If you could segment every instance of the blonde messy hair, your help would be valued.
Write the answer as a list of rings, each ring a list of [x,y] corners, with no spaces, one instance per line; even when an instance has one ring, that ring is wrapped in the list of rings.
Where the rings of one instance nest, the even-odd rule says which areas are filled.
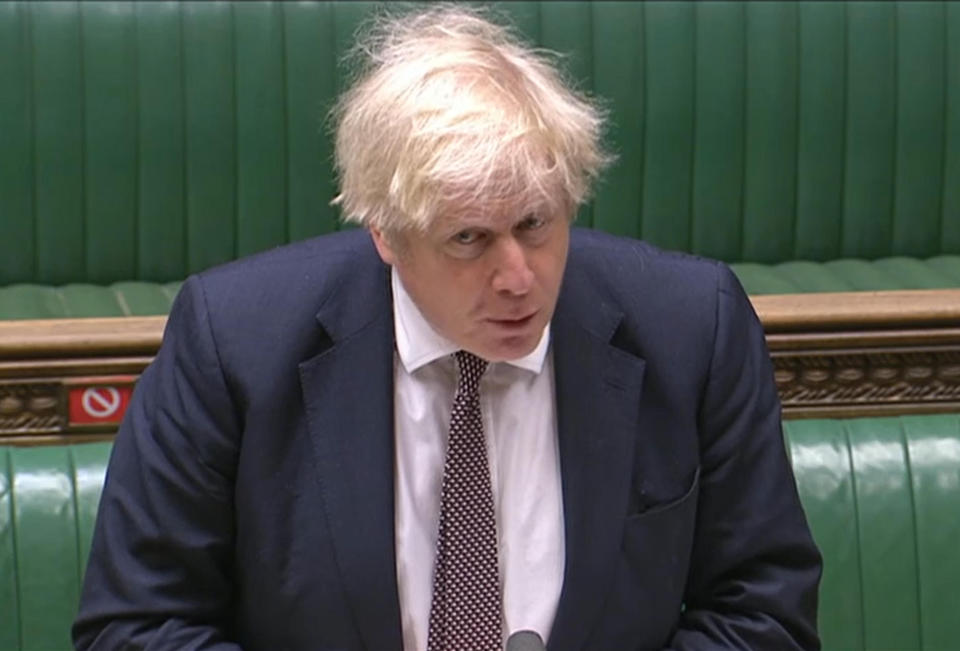
[[[418,12],[379,17],[352,52],[361,61],[354,85],[342,96],[331,114],[335,131],[335,164],[341,191],[333,202],[341,205],[346,220],[389,233],[427,229],[439,215],[449,210],[498,204],[526,212],[547,208],[563,210],[572,218],[576,207],[588,198],[592,183],[610,159],[600,145],[605,116],[598,106],[568,86],[547,53],[527,48],[507,28],[490,20],[485,10],[443,3]]]

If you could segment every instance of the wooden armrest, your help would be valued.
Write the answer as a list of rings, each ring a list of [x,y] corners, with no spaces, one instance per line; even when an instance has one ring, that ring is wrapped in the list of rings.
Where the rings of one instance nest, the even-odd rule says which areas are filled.
[[[154,355],[160,345],[166,320],[165,316],[139,317],[58,319],[0,321],[0,360],[34,358],[125,355],[133,354]]]
[[[751,300],[767,332],[826,331],[884,328],[960,327],[960,289],[937,290],[887,291],[881,292],[848,292],[751,296]]]

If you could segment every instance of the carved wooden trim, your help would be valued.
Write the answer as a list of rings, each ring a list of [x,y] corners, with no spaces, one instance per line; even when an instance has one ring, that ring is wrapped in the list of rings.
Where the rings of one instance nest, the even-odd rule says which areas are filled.
[[[929,347],[892,347],[869,350],[835,349],[772,352],[777,385],[786,417],[866,416],[882,413],[910,413],[960,410],[960,344],[953,346]]]
[[[751,298],[765,328],[785,418],[825,417],[852,417],[960,411],[960,290],[926,290],[922,291],[860,292],[765,296]]]
[[[0,381],[0,435],[29,435],[58,433],[64,431],[66,423],[61,383],[57,382],[26,380],[28,381]]]
[[[89,361],[77,367],[84,370],[95,369],[93,374],[60,375],[56,377],[17,377],[0,379],[0,443],[33,443],[47,439],[52,440],[65,438],[87,440],[91,434],[96,438],[115,433],[134,385],[146,363],[137,364],[136,374],[114,374],[110,365],[97,365]],[[83,408],[85,404],[96,410],[90,414],[84,413]],[[84,395],[93,391],[93,396]]]
[[[960,411],[960,290],[805,294],[750,297],[765,328],[785,418],[843,417]],[[35,444],[110,439],[117,426],[109,422],[86,424],[70,421],[71,394],[76,400],[76,388],[110,387],[126,392],[158,350],[167,317],[97,319],[61,319],[38,321],[0,321],[0,443]]]

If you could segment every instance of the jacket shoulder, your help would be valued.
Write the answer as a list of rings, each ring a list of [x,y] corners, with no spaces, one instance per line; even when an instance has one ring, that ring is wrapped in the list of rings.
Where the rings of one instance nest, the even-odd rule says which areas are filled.
[[[348,331],[359,327],[389,308],[389,268],[379,259],[368,232],[358,229],[320,237],[273,249],[215,267],[190,277],[185,284],[177,300],[199,305],[226,364],[235,358],[247,361],[260,355],[275,356],[282,351],[294,357],[307,355],[321,346],[330,334],[327,327]],[[327,323],[318,324],[318,316],[322,311],[328,316]],[[173,322],[178,311],[176,302],[170,316]]]
[[[672,313],[679,309],[696,311],[705,305],[714,303],[717,290],[743,292],[728,266],[719,261],[687,253],[661,249],[645,241],[616,236],[594,230],[574,229],[572,233],[568,279],[572,283],[589,285],[591,291],[628,308],[635,304],[649,314],[654,309]]]
[[[267,315],[279,316],[303,313],[306,318],[312,319],[322,305],[333,297],[346,293],[363,291],[364,286],[378,281],[386,269],[376,252],[368,233],[358,229],[322,236],[275,248],[214,267],[197,274],[196,280],[203,289],[210,313],[257,319]]]

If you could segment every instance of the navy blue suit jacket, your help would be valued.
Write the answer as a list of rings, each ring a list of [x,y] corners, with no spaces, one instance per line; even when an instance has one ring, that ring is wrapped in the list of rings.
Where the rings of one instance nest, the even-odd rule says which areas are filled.
[[[401,649],[401,630],[394,556],[393,329],[389,275],[364,231],[353,231],[284,247],[189,278],[173,307],[158,358],[143,374],[112,453],[74,634],[79,649]],[[565,580],[548,649],[817,649],[815,618],[820,562],[801,509],[781,437],[779,406],[761,327],[736,279],[726,266],[599,233],[574,229],[567,267],[552,326],[566,546]]]

